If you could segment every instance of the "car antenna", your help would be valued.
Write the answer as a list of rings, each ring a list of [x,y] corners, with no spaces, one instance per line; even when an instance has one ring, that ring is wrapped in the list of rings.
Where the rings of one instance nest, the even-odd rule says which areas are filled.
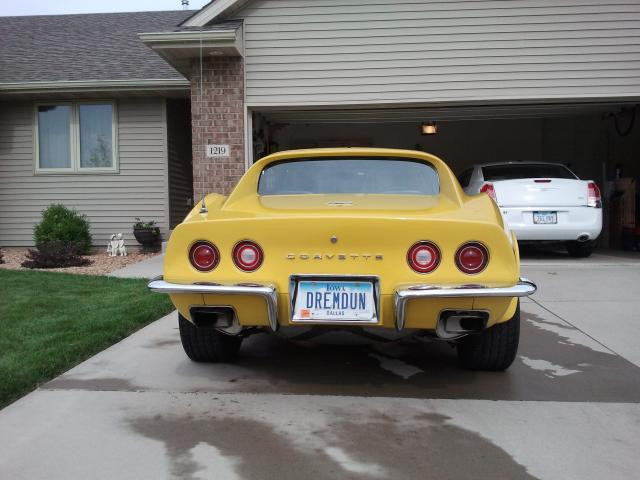
[[[199,213],[202,214],[208,213],[208,209],[207,209],[205,201],[205,197],[202,198],[201,207]]]

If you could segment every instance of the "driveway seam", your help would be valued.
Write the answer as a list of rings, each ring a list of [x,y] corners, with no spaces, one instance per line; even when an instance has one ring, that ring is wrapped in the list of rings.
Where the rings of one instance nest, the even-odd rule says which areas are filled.
[[[556,317],[582,333],[615,355],[627,361],[629,361],[623,356],[611,348],[595,338],[591,335],[578,327],[566,319],[557,314],[536,300],[531,297],[528,297],[531,301],[543,309]]]
[[[612,405],[636,405],[640,407],[640,401],[626,400],[569,400],[547,399],[495,399],[460,397],[448,397],[442,396],[425,398],[414,396],[397,396],[326,394],[290,392],[241,392],[191,391],[145,390],[105,390],[69,389],[39,389],[34,392],[70,392],[136,394],[165,394],[174,397],[178,395],[207,395],[217,397],[240,396],[248,396],[299,397],[338,398],[371,399],[389,400],[393,399],[423,401],[458,401],[481,402],[503,402],[516,404],[521,403],[540,403],[573,404]]]

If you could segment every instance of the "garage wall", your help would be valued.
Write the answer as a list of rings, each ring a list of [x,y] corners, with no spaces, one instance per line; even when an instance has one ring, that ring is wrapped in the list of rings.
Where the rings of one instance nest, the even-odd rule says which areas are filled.
[[[568,164],[581,178],[591,178],[602,184],[602,163],[617,157],[619,162],[623,162],[622,158],[633,157],[633,153],[628,150],[640,128],[634,129],[634,135],[622,138],[610,130],[610,122],[596,115],[552,118],[438,122],[438,135],[422,136],[418,124],[406,123],[348,124],[294,124],[279,126],[274,135],[277,149],[325,147],[338,146],[362,146],[417,149],[438,155],[445,160],[455,173],[459,173],[473,164],[497,161],[547,161]]]
[[[542,144],[540,148],[547,160],[564,163],[570,162],[572,168],[580,177],[596,179],[601,185],[605,185],[604,179],[614,180],[616,167],[620,167],[622,176],[640,178],[640,125],[636,122],[628,135],[621,136],[615,129],[613,117],[591,116],[582,116],[570,118],[555,118],[545,119],[542,125]],[[626,128],[629,124],[629,116],[620,121]]]
[[[640,96],[640,2],[632,0],[582,1],[560,0],[444,0],[438,1],[386,0],[255,0],[237,15],[244,20],[247,98],[248,106],[329,104],[333,105],[414,102],[461,102],[514,99],[542,99]]]
[[[114,174],[34,174],[34,106],[32,102],[0,104],[0,246],[33,246],[33,227],[41,218],[41,212],[51,203],[62,203],[87,215],[90,221],[94,246],[105,247],[110,234],[120,232],[124,234],[128,245],[138,245],[131,234],[135,217],[157,221],[164,235],[168,235],[166,130],[164,98],[145,100],[121,100],[117,102],[119,172]]]

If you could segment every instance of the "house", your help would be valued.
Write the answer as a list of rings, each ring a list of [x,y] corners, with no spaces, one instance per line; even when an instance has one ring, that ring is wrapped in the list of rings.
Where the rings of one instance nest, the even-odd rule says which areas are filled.
[[[623,0],[596,1],[498,0],[483,1],[325,0],[215,0],[196,12],[159,12],[0,18],[0,193],[0,245],[29,245],[32,226],[45,206],[56,200],[88,214],[96,243],[104,242],[110,232],[130,233],[134,216],[156,220],[166,236],[194,202],[210,191],[228,193],[247,167],[264,153],[290,148],[344,145],[378,146],[422,149],[440,155],[458,172],[475,163],[508,160],[540,160],[567,163],[579,174],[607,187],[618,169],[626,176],[640,176],[640,126],[633,124],[640,99],[640,50],[636,47],[640,23],[640,3]],[[424,135],[426,125],[437,134]]]
[[[0,17],[0,37],[4,46],[0,50],[0,246],[27,246],[33,244],[32,229],[45,207],[52,203],[64,203],[88,215],[95,245],[106,245],[110,234],[122,231],[133,245],[132,228],[135,217],[157,221],[166,236],[170,227],[178,223],[192,206],[191,141],[189,105],[189,82],[172,67],[146,47],[138,38],[138,32],[158,28],[169,29],[186,19],[192,12],[174,11],[83,15]]]

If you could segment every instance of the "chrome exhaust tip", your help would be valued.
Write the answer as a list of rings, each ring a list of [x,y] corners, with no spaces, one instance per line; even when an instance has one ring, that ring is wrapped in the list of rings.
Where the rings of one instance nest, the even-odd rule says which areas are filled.
[[[453,340],[473,333],[477,333],[485,329],[489,319],[489,312],[481,310],[444,310],[441,313],[436,326],[436,336],[441,339],[446,340]]]
[[[229,328],[233,326],[235,318],[235,312],[231,307],[201,306],[192,306],[190,310],[191,319],[196,326],[200,328],[216,328],[220,329]]]
[[[581,234],[577,239],[578,242],[585,242],[589,241],[590,237],[588,234]]]

